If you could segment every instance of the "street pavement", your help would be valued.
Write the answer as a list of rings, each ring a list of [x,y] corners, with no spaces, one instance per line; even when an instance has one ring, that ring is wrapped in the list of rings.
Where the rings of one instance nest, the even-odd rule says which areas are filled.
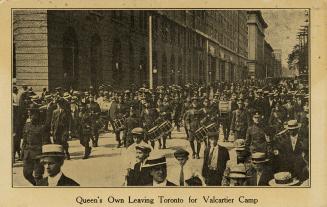
[[[117,144],[113,133],[105,133],[100,135],[99,142],[99,147],[93,148],[89,159],[83,160],[82,158],[84,154],[84,149],[80,144],[78,139],[76,139],[69,141],[71,160],[65,160],[62,170],[64,174],[78,182],[83,187],[116,187],[123,186],[125,169],[124,168],[124,157],[126,148],[116,148]],[[169,173],[169,169],[176,161],[173,154],[176,149],[180,147],[189,151],[191,155],[191,149],[187,140],[185,132],[182,127],[181,132],[173,131],[172,134],[172,139],[167,139],[167,149],[157,149],[158,146],[157,142],[155,147],[158,152],[164,154],[167,159],[168,174]],[[13,169],[13,187],[31,186],[23,176],[23,164],[21,161],[15,163]],[[194,168],[201,172],[203,161],[204,142],[202,143],[200,159],[192,159],[190,155],[189,161]],[[231,149],[229,151],[231,159],[236,159],[235,150]],[[223,134],[220,134],[219,138],[223,138]],[[226,144],[231,146],[231,143]]]

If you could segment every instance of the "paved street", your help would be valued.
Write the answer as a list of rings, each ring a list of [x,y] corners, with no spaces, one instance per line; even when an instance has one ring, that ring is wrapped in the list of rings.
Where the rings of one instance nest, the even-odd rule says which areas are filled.
[[[63,173],[80,183],[81,186],[86,187],[105,187],[122,186],[124,182],[124,170],[123,159],[126,148],[116,148],[116,143],[114,134],[110,133],[105,134],[101,134],[99,140],[99,147],[95,148],[92,148],[92,152],[90,158],[86,160],[82,159],[84,152],[84,148],[80,145],[79,140],[74,140],[69,142],[71,156],[71,160],[66,160],[62,169]],[[173,131],[172,135],[172,139],[167,139],[167,149],[161,149],[160,152],[166,155],[168,168],[168,174],[169,172],[169,166],[173,165],[175,161],[173,154],[176,148],[181,147],[191,152],[191,150],[184,131],[183,128],[181,132]],[[23,162],[18,162],[14,165],[13,172],[13,186],[31,186],[23,177]],[[200,152],[201,159],[190,159],[189,162],[192,162],[192,165],[201,172],[203,158],[204,142],[201,148],[201,154]],[[235,151],[230,150],[231,159],[235,159]]]

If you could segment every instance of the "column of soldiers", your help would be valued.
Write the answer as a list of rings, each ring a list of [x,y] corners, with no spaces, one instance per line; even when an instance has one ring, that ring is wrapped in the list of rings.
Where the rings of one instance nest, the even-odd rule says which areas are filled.
[[[279,175],[278,172],[289,172],[292,179],[296,179],[302,182],[308,178],[309,113],[308,92],[308,87],[301,88],[293,84],[293,80],[284,80],[274,84],[268,84],[263,81],[246,81],[236,83],[218,83],[209,87],[188,84],[182,87],[174,85],[168,87],[160,86],[153,90],[145,88],[122,91],[116,90],[110,86],[102,85],[96,90],[92,87],[83,91],[66,91],[58,86],[52,93],[44,90],[41,96],[37,96],[32,89],[24,85],[20,92],[16,86],[13,90],[14,130],[14,148],[13,152],[14,162],[16,154],[24,160],[24,177],[33,184],[42,175],[44,170],[36,158],[41,152],[42,145],[52,143],[62,146],[67,160],[70,160],[69,147],[69,141],[73,138],[79,138],[81,144],[85,150],[83,159],[87,159],[91,153],[90,140],[93,148],[99,146],[99,132],[111,132],[115,134],[118,147],[133,148],[138,147],[139,154],[145,153],[142,163],[135,172],[134,166],[128,168],[126,185],[147,185],[151,175],[146,173],[143,183],[135,184],[135,180],[139,180],[142,166],[155,148],[166,149],[167,138],[172,138],[170,130],[157,136],[150,136],[151,129],[157,129],[160,124],[165,123],[176,126],[177,132],[183,126],[192,151],[190,156],[194,159],[204,158],[201,176],[192,177],[191,182],[180,181],[177,185],[186,184],[195,185],[269,185],[270,181],[277,185],[281,184],[277,180],[284,176],[289,177],[286,173]],[[237,153],[237,161],[230,161],[226,143],[235,143],[235,149]],[[142,145],[135,143],[134,134],[135,129],[141,129]],[[180,149],[176,158],[182,155],[188,159],[189,154]],[[203,158],[200,153],[203,142],[205,147]],[[253,177],[257,178],[254,182]]]

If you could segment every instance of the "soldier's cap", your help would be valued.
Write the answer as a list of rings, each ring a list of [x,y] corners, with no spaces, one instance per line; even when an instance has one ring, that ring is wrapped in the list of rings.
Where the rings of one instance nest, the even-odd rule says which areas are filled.
[[[174,156],[177,158],[178,157],[188,157],[189,156],[189,152],[184,149],[180,148],[178,149],[174,152]]]
[[[235,150],[238,151],[244,151],[245,149],[245,140],[243,139],[238,139],[234,141]]]
[[[47,144],[42,146],[42,153],[39,157],[39,158],[50,157],[63,157],[65,156],[63,147],[62,145],[54,144]]]
[[[230,168],[230,172],[228,176],[228,177],[234,179],[232,178],[237,179],[243,179],[248,178],[250,177],[246,175],[246,169],[244,163],[238,163],[240,164],[232,165]]]
[[[209,139],[212,138],[218,139],[219,132],[213,131],[209,132],[207,132],[207,135]]]
[[[262,152],[254,152],[254,154],[253,152],[251,156],[252,158],[252,162],[256,164],[260,163],[264,163],[269,161],[269,160],[266,155],[266,153]]]
[[[153,153],[155,154],[151,154],[149,158],[146,161],[143,167],[144,168],[152,168],[160,166],[165,166],[167,165],[166,158],[165,156],[159,153]]]
[[[134,128],[132,131],[132,134],[137,135],[143,135],[144,133],[144,129],[140,127],[136,127],[138,128]]]
[[[149,145],[139,144],[140,145],[136,145],[135,148],[137,150],[139,150],[145,153],[150,153],[151,151],[151,147]]]

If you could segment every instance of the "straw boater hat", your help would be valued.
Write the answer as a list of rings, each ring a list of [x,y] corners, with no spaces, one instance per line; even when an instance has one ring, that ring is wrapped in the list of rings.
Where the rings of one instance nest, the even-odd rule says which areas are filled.
[[[234,165],[230,167],[230,172],[228,176],[228,178],[240,179],[244,179],[249,177],[246,174],[246,169],[244,164],[240,163],[241,164]]]
[[[166,161],[166,157],[164,155],[160,154],[152,154],[146,161],[143,167],[144,168],[151,168],[159,166],[166,166],[167,162]]]
[[[62,145],[54,144],[46,144],[48,145],[43,145],[42,148],[42,154],[38,157],[42,158],[47,157],[63,157],[65,156],[63,147]]]
[[[256,153],[252,153],[252,162],[256,164],[268,162],[269,160],[266,155],[266,153],[260,152],[254,152]]]
[[[142,151],[144,153],[150,153],[151,151],[152,150],[150,145],[143,144],[139,144],[135,146],[135,149],[138,150]]]
[[[286,129],[290,130],[288,129],[297,129],[301,127],[301,124],[296,121],[298,120],[290,120],[287,122]]]
[[[274,179],[270,180],[269,183],[270,186],[294,186],[298,184],[299,184],[300,181],[292,176],[290,172],[281,172],[274,174]]]

